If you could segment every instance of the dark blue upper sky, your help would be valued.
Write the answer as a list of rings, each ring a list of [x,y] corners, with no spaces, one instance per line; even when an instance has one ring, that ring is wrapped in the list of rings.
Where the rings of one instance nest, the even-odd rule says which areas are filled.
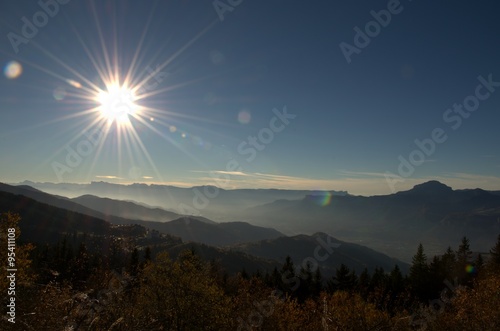
[[[500,189],[499,121],[500,91],[499,3],[492,1],[335,1],[234,0],[206,1],[125,1],[41,0],[45,7],[34,1],[1,2],[0,9],[0,63],[4,71],[0,81],[0,181],[86,182],[100,180],[122,183],[141,182],[186,185],[210,184],[226,187],[272,187],[347,190],[355,194],[380,194],[403,189],[428,179],[438,179],[456,188],[473,187]],[[126,121],[104,119],[98,94],[113,84],[126,85],[134,92],[133,111],[125,115]],[[98,140],[85,137],[84,131],[99,128],[105,132]]]

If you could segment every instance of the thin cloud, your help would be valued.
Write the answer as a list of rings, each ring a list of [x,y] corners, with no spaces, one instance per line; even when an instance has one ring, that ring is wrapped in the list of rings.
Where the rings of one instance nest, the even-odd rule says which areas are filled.
[[[107,179],[124,179],[122,178],[117,176],[107,175],[99,175],[95,176],[96,178]]]
[[[225,174],[233,176],[250,176],[252,175],[243,172],[225,171],[211,171],[211,173],[221,174]],[[204,173],[206,172],[200,171],[193,171],[196,172],[200,172]]]

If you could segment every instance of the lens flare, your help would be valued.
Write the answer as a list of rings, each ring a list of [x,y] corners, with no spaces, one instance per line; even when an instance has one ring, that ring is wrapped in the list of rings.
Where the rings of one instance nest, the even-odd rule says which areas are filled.
[[[53,92],[53,96],[57,101],[61,101],[64,100],[67,95],[67,94],[66,90],[62,87],[57,87]]]
[[[321,191],[316,191],[310,196],[313,202],[319,205],[320,206],[324,207],[330,204],[331,202],[332,196],[331,192]]]
[[[250,123],[251,119],[251,115],[249,111],[243,110],[239,112],[238,117],[238,122],[242,124],[246,124]]]
[[[470,265],[467,265],[465,269],[467,273],[474,274],[476,272],[476,268],[472,265],[468,264]]]
[[[19,62],[15,61],[11,61],[6,64],[6,65],[4,69],[4,75],[9,79],[15,79],[19,77],[22,74],[23,70],[22,66]]]

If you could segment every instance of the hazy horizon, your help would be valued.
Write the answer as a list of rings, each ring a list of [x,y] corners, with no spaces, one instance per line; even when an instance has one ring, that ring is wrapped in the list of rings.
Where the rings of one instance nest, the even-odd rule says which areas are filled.
[[[497,4],[461,2],[450,4],[418,2],[320,3],[307,7],[301,2],[240,2],[222,10],[210,2],[197,4],[171,1],[144,3],[129,1],[103,3],[70,1],[50,8],[34,3],[6,3],[0,17],[5,32],[0,41],[0,62],[4,70],[0,85],[1,116],[0,127],[0,181],[85,182],[102,179],[117,182],[170,183],[192,185],[217,185],[227,187],[345,190],[360,195],[384,194],[407,189],[423,181],[437,179],[455,188],[479,187],[491,190],[500,188],[500,157],[498,147],[500,64],[500,47],[493,42],[500,27],[495,15]],[[414,24],[426,16],[425,24]]]
[[[413,181],[408,181],[408,187],[400,189],[395,192],[385,192],[370,194],[361,194],[342,189],[332,189],[300,188],[267,187],[227,187],[220,186],[213,182],[200,185],[192,185],[185,183],[163,183],[141,182],[116,182],[101,180],[97,179],[89,182],[64,182],[60,183],[56,182],[38,182],[29,180],[25,180],[18,182],[4,182],[5,184],[12,185],[22,185],[31,183],[38,184],[48,184],[55,185],[53,184],[70,185],[89,185],[93,183],[101,183],[127,186],[138,185],[145,185],[149,186],[153,185],[164,186],[169,186],[179,188],[184,188],[188,189],[203,186],[212,186],[220,188],[218,189],[231,190],[246,190],[244,189],[253,190],[265,189],[274,190],[285,190],[312,191],[310,192],[319,191],[327,191],[346,192],[351,195],[363,196],[367,196],[385,195],[405,191],[412,189],[415,185],[419,185],[431,181],[437,181],[445,185],[450,187],[454,190],[481,189],[487,191],[500,191],[500,187],[495,185],[491,185],[491,188],[476,186],[466,186],[468,182],[464,182],[462,186],[454,186],[445,181],[434,179],[416,179]]]

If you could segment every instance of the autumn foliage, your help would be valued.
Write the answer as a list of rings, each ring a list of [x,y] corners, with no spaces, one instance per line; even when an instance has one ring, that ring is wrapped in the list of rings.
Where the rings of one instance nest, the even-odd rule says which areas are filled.
[[[466,237],[456,251],[450,250],[428,262],[423,246],[418,247],[409,275],[403,275],[397,267],[388,272],[378,269],[370,273],[366,270],[359,275],[343,265],[332,279],[322,279],[320,273],[313,270],[296,270],[291,259],[287,259],[282,268],[250,275],[245,272],[232,275],[227,273],[214,261],[203,261],[194,250],[186,250],[173,260],[165,251],[152,256],[151,249],[144,247],[117,246],[112,258],[102,256],[88,247],[88,238],[67,236],[56,244],[36,247],[20,243],[18,248],[19,288],[19,308],[18,323],[14,326],[3,320],[1,330],[246,330],[354,330],[500,330],[500,315],[497,310],[500,305],[500,261],[495,254],[500,253],[500,241],[492,250],[492,258],[486,261],[472,261]],[[7,227],[16,227],[19,219],[15,214],[3,214],[1,220],[2,234]],[[282,281],[285,273],[296,273],[300,284],[292,288]],[[462,272],[461,264],[467,264],[470,272]],[[1,282],[3,296],[6,284],[3,275]]]

